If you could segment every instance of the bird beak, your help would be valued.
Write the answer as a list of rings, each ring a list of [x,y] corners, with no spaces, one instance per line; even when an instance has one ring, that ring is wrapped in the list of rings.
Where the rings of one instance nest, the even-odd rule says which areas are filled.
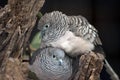
[[[45,32],[41,30],[40,33],[40,38],[44,38],[42,37],[45,36]]]
[[[62,65],[63,61],[62,59],[59,59],[59,65]]]

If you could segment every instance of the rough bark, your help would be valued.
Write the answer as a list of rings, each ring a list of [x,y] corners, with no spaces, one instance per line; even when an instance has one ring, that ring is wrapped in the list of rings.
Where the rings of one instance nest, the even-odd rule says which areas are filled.
[[[31,32],[36,22],[37,17],[36,16],[41,7],[43,6],[44,0],[8,0],[8,3],[4,6],[6,7],[0,8],[0,74],[2,74],[2,75],[6,73],[6,66],[9,61],[9,57],[18,58],[23,54],[24,50],[25,50],[29,40],[29,38],[31,34]]]
[[[90,54],[86,54],[81,56],[79,62],[79,67],[77,72],[73,79],[74,80],[100,80],[100,73],[102,69],[103,65],[104,56],[102,54],[91,52]]]
[[[22,69],[20,65],[21,64],[18,59],[10,58],[9,58],[6,64],[5,69],[6,67],[5,74],[1,74],[0,76],[0,80],[26,80],[26,78],[23,73],[22,70]]]

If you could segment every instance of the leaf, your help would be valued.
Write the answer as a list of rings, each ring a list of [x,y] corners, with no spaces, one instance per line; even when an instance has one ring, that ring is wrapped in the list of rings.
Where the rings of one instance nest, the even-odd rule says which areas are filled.
[[[41,38],[40,40],[40,32],[36,33],[36,34],[33,38],[30,45],[32,47],[30,48],[37,49],[40,47]]]

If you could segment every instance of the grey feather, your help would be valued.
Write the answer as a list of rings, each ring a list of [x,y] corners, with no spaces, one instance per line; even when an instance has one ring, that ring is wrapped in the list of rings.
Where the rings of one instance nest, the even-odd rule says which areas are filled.
[[[77,36],[79,36],[86,40],[90,41],[90,42],[95,44],[96,45],[102,45],[101,41],[98,35],[98,31],[95,29],[96,28],[92,26],[87,20],[87,19],[82,16],[68,16],[69,20],[69,27],[72,32]]]
[[[47,13],[42,17],[41,18],[38,24],[38,28],[41,32],[42,36],[42,41],[46,43],[48,43],[56,40],[60,37],[63,36],[68,29],[69,25],[68,27],[68,24],[65,23],[68,23],[68,19],[66,15],[65,14],[61,14],[63,13],[58,11],[54,11],[51,13]],[[61,27],[61,26],[65,26],[66,27]]]
[[[48,47],[50,48],[39,49],[34,53],[31,61],[30,67],[29,67],[31,71],[35,73],[37,77],[41,80],[68,80],[70,77],[72,73],[72,61],[69,57],[65,55],[64,51],[60,49],[54,48]]]
[[[93,50],[95,45],[102,45],[102,44],[99,38],[97,30],[83,17],[81,16],[68,16],[62,13],[63,12],[56,11],[54,11],[50,13],[46,13],[40,20],[38,25],[38,29],[41,30],[42,38],[42,44],[44,44],[44,46],[49,46],[56,47],[60,48],[64,50],[68,53],[68,55],[72,56],[76,56],[84,53],[88,53]],[[79,42],[79,46],[78,44]]]
[[[38,25],[38,29],[41,30],[42,36],[42,44],[44,44],[44,46],[50,46],[59,48],[63,50],[70,56],[74,57],[85,53],[89,53],[89,52],[94,50],[97,46],[102,45],[101,41],[98,35],[98,32],[93,25],[90,24],[84,17],[80,16],[66,16],[68,15],[61,13],[63,12],[56,11],[52,11],[54,12],[47,13],[41,18]],[[47,27],[44,26],[48,25],[47,26]]]

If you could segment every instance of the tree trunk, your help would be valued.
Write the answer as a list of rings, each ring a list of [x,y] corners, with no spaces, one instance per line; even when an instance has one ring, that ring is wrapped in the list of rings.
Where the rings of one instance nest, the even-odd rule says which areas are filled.
[[[85,54],[80,57],[78,70],[76,74],[73,78],[72,80],[100,80],[100,73],[103,67],[103,63],[104,57],[103,55],[99,53],[92,52],[88,54]]]
[[[44,0],[8,0],[7,4],[2,8],[0,8],[0,74],[2,75],[6,73],[6,66],[8,61],[9,63],[9,57],[19,58],[23,53],[26,48],[27,44],[28,45],[30,34],[31,36],[31,32],[36,22],[37,18],[36,16],[42,6],[43,6]],[[5,79],[1,79],[0,77],[0,80],[4,80]]]

